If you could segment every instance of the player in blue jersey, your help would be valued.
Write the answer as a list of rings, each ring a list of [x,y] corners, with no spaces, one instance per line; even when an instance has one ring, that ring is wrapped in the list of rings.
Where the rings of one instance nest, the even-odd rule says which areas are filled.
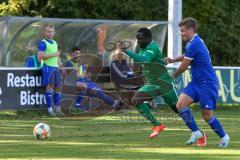
[[[81,55],[80,56],[81,51],[79,47],[74,47],[70,53],[69,54],[66,62],[64,62],[63,66],[66,67],[73,67],[77,69],[77,73],[76,90],[76,94],[78,95],[76,99],[75,106],[78,110],[82,111],[86,111],[89,110],[89,106],[83,106],[81,103],[86,96],[91,97],[98,98],[100,99],[110,106],[111,106],[115,109],[116,109],[120,108],[123,104],[124,103],[120,100],[115,100],[111,97],[106,95],[102,89],[101,87],[91,80],[90,75],[89,69],[91,69],[91,66],[88,66],[82,62]]]
[[[191,65],[191,70],[192,80],[182,91],[180,95],[177,103],[177,107],[180,115],[192,132],[191,138],[187,141],[187,144],[192,144],[201,138],[202,144],[206,140],[204,136],[203,132],[200,131],[188,106],[196,102],[200,102],[201,109],[204,120],[209,124],[212,129],[221,139],[218,147],[227,147],[230,139],[229,135],[225,132],[220,123],[212,111],[216,109],[216,103],[218,96],[218,80],[214,70],[212,66],[209,52],[204,42],[197,33],[198,25],[196,20],[190,17],[188,17],[180,21],[178,25],[180,29],[181,34],[183,41],[187,41],[185,49],[185,54],[174,59],[166,58],[167,63],[172,63],[182,61],[181,65],[173,75],[174,79],[175,78],[189,68],[187,67]]]
[[[46,88],[45,96],[48,109],[48,113],[53,116],[57,115],[61,116],[65,114],[61,111],[60,105],[61,97],[62,86],[61,81],[61,76],[59,67],[61,66],[60,53],[58,49],[58,47],[57,42],[53,40],[53,37],[55,33],[54,27],[50,25],[45,25],[43,28],[44,39],[39,43],[38,48],[38,60],[41,60],[43,63],[42,71],[43,81],[43,85],[47,87]],[[54,100],[55,105],[56,109],[56,114],[53,110],[53,104],[52,100]]]

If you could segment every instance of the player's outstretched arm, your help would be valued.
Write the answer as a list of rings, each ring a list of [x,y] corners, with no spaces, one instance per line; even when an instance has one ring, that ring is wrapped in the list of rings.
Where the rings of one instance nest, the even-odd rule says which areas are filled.
[[[150,62],[151,60],[151,58],[145,54],[146,55],[140,55],[133,52],[129,50],[125,50],[124,53],[125,53],[136,61],[139,62]]]
[[[184,55],[182,55],[180,56],[175,58],[165,57],[164,59],[164,63],[167,64],[172,63],[179,62],[183,61],[184,57]]]
[[[123,52],[125,53],[136,61],[139,62],[150,62],[151,60],[151,59],[150,55],[155,56],[154,55],[154,52],[150,51],[152,52],[150,53],[151,54],[147,53],[147,51],[142,55],[140,55],[129,50],[127,50],[126,46],[122,45],[124,44],[120,42],[120,43],[117,44],[117,49],[118,49]]]
[[[173,78],[175,78],[185,71],[186,69],[187,71],[189,64],[190,66],[191,60],[189,59],[184,58],[183,61],[177,70],[173,75]]]

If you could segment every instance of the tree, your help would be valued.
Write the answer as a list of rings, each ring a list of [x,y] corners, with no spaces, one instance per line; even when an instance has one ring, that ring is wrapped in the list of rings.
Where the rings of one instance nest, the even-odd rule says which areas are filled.
[[[4,2],[1,4],[0,5],[0,16],[9,16],[14,15],[23,16],[25,11],[28,10],[30,4],[30,0],[9,0],[8,2]]]
[[[237,66],[240,64],[239,55],[240,45],[239,47],[240,39],[240,19],[238,15],[240,14],[240,5],[239,1],[235,0],[200,0],[196,1],[192,0],[184,0],[183,3],[183,17],[187,17],[189,16],[193,17],[197,19],[199,23],[199,33],[205,41],[210,51],[214,65],[222,66],[226,65]]]
[[[168,0],[161,0],[163,1],[155,0],[148,1],[144,0],[110,0],[112,1],[106,0],[60,0],[62,1],[56,0],[49,0],[47,5],[44,10],[40,13],[44,16],[52,17],[71,18],[76,18],[99,19],[113,19],[136,20],[166,20],[167,16],[167,8]]]
[[[36,16],[62,18],[98,19],[135,20],[149,20],[166,21],[168,12],[168,0],[153,0],[149,1],[145,0],[10,0],[7,2],[3,2],[0,6],[0,16],[14,15],[21,16]],[[211,53],[213,64],[222,66],[225,65],[239,65],[240,63],[239,55],[240,47],[240,4],[238,0],[183,0],[183,17],[193,17],[197,19],[199,23],[199,33],[205,41]]]
[[[46,5],[48,1],[49,0],[9,0],[0,4],[0,16],[41,16],[41,11]]]

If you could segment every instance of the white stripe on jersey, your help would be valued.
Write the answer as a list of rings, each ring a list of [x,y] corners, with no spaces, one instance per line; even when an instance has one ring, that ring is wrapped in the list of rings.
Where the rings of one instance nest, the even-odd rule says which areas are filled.
[[[153,54],[153,51],[151,50],[147,50],[145,51],[149,52]]]
[[[184,56],[184,58],[191,60],[195,59],[193,58],[192,58]]]

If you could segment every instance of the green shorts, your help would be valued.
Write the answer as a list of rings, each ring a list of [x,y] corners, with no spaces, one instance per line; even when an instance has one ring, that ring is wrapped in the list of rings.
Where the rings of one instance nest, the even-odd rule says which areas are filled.
[[[166,103],[170,106],[172,106],[176,104],[178,100],[178,95],[174,86],[172,82],[171,84],[170,84],[166,87],[165,85],[164,87],[157,85],[147,84],[141,87],[138,91],[139,92],[141,92],[149,95],[149,97],[153,98],[153,99],[159,96],[160,96],[164,99],[165,103]]]

